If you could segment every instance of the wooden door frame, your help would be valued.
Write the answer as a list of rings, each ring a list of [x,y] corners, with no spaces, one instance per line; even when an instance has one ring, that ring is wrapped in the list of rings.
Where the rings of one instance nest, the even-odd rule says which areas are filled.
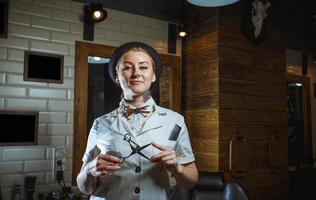
[[[73,128],[74,132],[73,143],[73,153],[72,176],[72,185],[76,185],[76,178],[81,168],[82,162],[82,158],[86,147],[87,137],[87,118],[88,90],[88,55],[110,58],[116,47],[80,41],[76,41],[75,46],[75,68],[74,103],[74,119]],[[181,60],[179,56],[169,55],[160,54],[163,65],[171,66],[172,72],[172,76],[170,82],[169,89],[170,109],[171,109],[177,112],[181,112],[181,84],[182,80],[181,73],[182,75],[180,62]]]

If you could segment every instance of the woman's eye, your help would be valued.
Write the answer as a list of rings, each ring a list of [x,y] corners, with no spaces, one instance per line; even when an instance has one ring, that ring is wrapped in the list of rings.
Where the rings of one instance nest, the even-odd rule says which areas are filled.
[[[146,66],[140,66],[140,70],[145,70],[149,68]]]
[[[131,70],[133,68],[130,66],[125,66],[127,65],[123,66],[123,70]]]

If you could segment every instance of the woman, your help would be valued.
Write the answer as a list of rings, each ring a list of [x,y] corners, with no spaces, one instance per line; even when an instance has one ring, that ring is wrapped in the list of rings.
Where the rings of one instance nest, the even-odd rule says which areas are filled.
[[[189,188],[196,184],[198,176],[186,126],[183,118],[180,114],[156,105],[149,92],[152,83],[158,80],[161,69],[159,54],[151,47],[143,43],[137,42],[129,42],[117,48],[111,58],[108,67],[111,79],[122,88],[123,96],[119,108],[107,114],[96,119],[90,131],[81,171],[77,178],[78,187],[84,193],[92,195],[90,199],[125,200],[135,199],[148,200],[167,200],[170,189],[168,171],[173,175],[178,185]]]

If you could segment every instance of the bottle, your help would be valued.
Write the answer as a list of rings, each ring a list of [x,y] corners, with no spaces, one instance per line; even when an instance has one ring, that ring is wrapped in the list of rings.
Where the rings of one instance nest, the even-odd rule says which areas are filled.
[[[15,185],[12,192],[12,200],[22,200],[22,190],[20,185],[19,184],[15,184]]]

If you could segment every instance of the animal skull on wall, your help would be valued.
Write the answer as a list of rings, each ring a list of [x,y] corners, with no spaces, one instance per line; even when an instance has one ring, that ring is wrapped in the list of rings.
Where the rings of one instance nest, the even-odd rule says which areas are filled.
[[[257,38],[260,34],[262,30],[262,27],[264,19],[267,17],[267,12],[266,14],[267,9],[272,5],[269,2],[269,1],[256,0],[252,2],[252,18],[251,20],[254,27],[254,37]]]

